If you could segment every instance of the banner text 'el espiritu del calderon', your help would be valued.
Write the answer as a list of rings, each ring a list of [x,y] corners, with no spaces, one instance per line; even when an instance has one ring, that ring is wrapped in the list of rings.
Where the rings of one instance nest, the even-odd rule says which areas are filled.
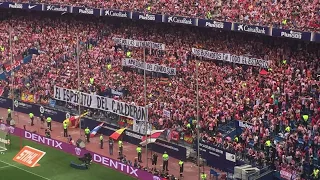
[[[123,116],[141,121],[145,121],[146,114],[146,110],[144,107],[138,106],[115,100],[114,99],[96,95],[80,92],[80,94],[75,90],[55,86],[54,89],[54,98],[58,100],[63,101],[70,103],[77,104],[78,104],[79,101],[81,105],[85,107],[107,111]]]

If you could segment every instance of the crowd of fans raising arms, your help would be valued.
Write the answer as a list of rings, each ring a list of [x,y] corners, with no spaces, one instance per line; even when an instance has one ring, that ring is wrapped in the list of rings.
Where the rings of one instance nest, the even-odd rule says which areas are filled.
[[[268,26],[272,26],[280,28],[310,31],[320,31],[320,5],[319,0],[301,0],[297,1],[283,0],[257,0],[253,1],[245,0],[239,0],[235,1],[227,0],[203,1],[197,1],[193,0],[189,1],[169,1],[165,0],[153,1],[136,1],[132,0],[128,1],[119,0],[113,1],[104,1],[98,0],[90,1],[86,0],[76,1],[64,1],[55,0],[53,1],[43,0],[33,1],[31,2],[33,3],[37,2],[42,3],[62,5],[69,5],[96,8],[100,8],[120,10],[145,12],[146,13],[160,13],[192,17],[196,17],[216,20],[234,22],[238,22],[255,25]],[[17,1],[18,2],[30,2],[25,0]]]
[[[236,151],[239,156],[246,156],[256,160],[257,164],[271,163],[276,168],[283,166],[293,169],[299,174],[312,174],[302,169],[304,163],[310,164],[311,157],[316,158],[320,155],[319,112],[319,76],[320,68],[319,64],[320,48],[318,44],[287,40],[229,32],[225,32],[189,27],[154,24],[146,22],[136,22],[114,19],[96,19],[73,16],[51,17],[51,15],[40,16],[36,13],[19,15],[8,15],[1,23],[2,32],[0,38],[2,50],[1,61],[4,65],[9,59],[8,27],[12,25],[12,50],[20,61],[22,52],[35,46],[39,51],[41,55],[33,55],[31,63],[23,64],[14,76],[14,85],[17,91],[34,94],[38,101],[51,98],[54,85],[71,89],[77,89],[77,63],[75,59],[76,37],[78,35],[81,46],[80,61],[81,91],[105,95],[109,89],[125,90],[127,94],[114,98],[139,105],[144,106],[143,81],[143,76],[140,71],[122,67],[121,59],[125,57],[127,51],[132,52],[132,58],[143,60],[143,53],[141,49],[122,47],[112,41],[112,37],[119,37],[140,40],[147,40],[166,44],[166,51],[147,51],[146,62],[154,63],[176,68],[178,75],[169,77],[163,74],[147,73],[147,101],[149,105],[149,121],[157,128],[183,129],[184,133],[195,134],[196,105],[195,76],[196,62],[190,51],[192,47],[196,47],[213,51],[254,57],[268,60],[270,66],[262,76],[260,68],[256,67],[233,64],[205,59],[199,59],[199,100],[200,110],[199,115],[202,140]],[[234,120],[240,120],[252,123],[252,128],[245,129],[242,134],[233,139],[223,137],[219,134],[218,127]],[[1,86],[7,93],[11,86],[9,77],[1,82]],[[164,117],[163,109],[170,111],[170,118]],[[93,85],[89,82],[93,76],[95,80]],[[275,140],[274,136],[279,136],[282,140]],[[271,141],[272,145],[267,144]]]

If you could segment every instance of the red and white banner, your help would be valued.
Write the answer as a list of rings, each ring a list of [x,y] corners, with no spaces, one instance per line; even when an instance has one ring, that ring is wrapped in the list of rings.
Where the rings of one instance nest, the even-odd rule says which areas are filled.
[[[291,180],[292,174],[292,173],[285,169],[282,169],[280,172],[281,179],[282,178],[287,180]]]

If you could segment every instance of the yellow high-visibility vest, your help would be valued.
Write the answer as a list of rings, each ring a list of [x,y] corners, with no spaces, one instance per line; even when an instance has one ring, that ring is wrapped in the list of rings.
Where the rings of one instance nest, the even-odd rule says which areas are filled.
[[[121,140],[119,141],[118,142],[118,146],[121,147],[122,147],[123,144]]]
[[[142,151],[141,147],[137,147],[136,149],[137,153],[141,153],[141,149]]]
[[[51,122],[52,121],[51,117],[47,117],[47,122]]]

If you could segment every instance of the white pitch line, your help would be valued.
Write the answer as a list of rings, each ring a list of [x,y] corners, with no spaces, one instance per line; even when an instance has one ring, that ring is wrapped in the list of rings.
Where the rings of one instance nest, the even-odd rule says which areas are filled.
[[[3,166],[1,167],[0,168],[1,169],[7,168],[12,166]]]
[[[14,167],[18,169],[26,172],[34,175],[47,180],[52,180],[48,178],[42,176],[29,171],[21,168],[12,164],[5,162],[1,160],[0,161],[1,162],[9,166],[10,166]]]

